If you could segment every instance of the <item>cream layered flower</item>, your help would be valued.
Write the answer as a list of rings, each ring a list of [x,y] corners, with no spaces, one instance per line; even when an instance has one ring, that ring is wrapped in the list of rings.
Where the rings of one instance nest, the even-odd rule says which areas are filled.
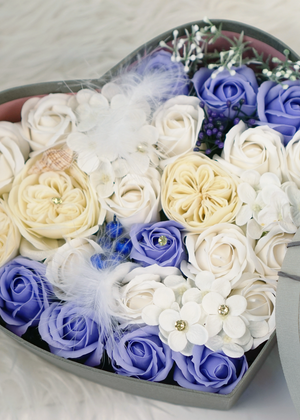
[[[175,159],[175,158],[192,151],[198,138],[198,134],[200,130],[204,117],[204,111],[199,105],[200,102],[198,98],[184,95],[180,95],[166,101],[157,111],[154,115],[153,120],[153,124],[159,132],[158,145],[162,160],[160,164],[162,168]]]
[[[258,264],[256,256],[245,235],[241,229],[233,224],[225,223],[217,224],[207,229],[199,235],[195,234],[188,234],[185,241],[188,254],[189,265],[185,260],[181,264],[181,270],[189,277],[196,279],[197,274],[208,271],[214,275],[216,279],[221,279],[230,281],[232,287],[239,279],[244,271],[253,272]]]
[[[108,220],[112,219],[115,213],[123,226],[128,227],[134,223],[147,223],[159,221],[159,212],[161,208],[160,203],[160,174],[155,168],[149,168],[144,176],[129,174],[122,178],[116,179],[114,189],[115,193],[108,198],[104,199],[99,198],[101,203],[108,213]]]
[[[256,274],[245,273],[231,294],[232,297],[243,296],[247,302],[247,306],[243,316],[248,325],[251,334],[254,340],[252,348],[255,348],[263,342],[267,340],[275,329],[275,310],[276,290],[276,286],[269,283],[263,278]]]
[[[261,175],[266,172],[270,172],[276,174],[282,182],[288,180],[287,170],[287,166],[285,149],[281,141],[282,139],[281,135],[276,131],[267,126],[261,126],[247,129],[247,125],[241,120],[237,125],[232,128],[226,135],[226,139],[224,143],[224,148],[221,157],[215,155],[214,158],[228,170],[233,173],[239,176],[246,170],[255,170]]]
[[[119,305],[119,313],[116,315],[128,323],[143,323],[142,315],[143,309],[150,305],[153,305],[153,298],[155,291],[159,288],[167,289],[162,282],[168,276],[180,275],[180,271],[174,267],[161,267],[157,265],[153,265],[151,266],[134,268],[131,272],[126,275],[122,281],[123,284],[119,291],[119,297],[117,301]]]
[[[71,295],[74,290],[74,285],[72,279],[68,274],[76,267],[81,258],[90,259],[93,254],[102,253],[102,249],[94,240],[87,238],[76,238],[66,242],[64,245],[58,248],[54,255],[48,258],[45,262],[47,266],[46,273],[47,280],[54,286],[54,290],[57,297],[65,301],[66,294]]]
[[[24,165],[29,153],[29,144],[22,138],[21,134],[20,125],[4,121],[0,121],[0,169],[1,167],[0,176],[0,195],[10,191],[14,177],[20,172]]]
[[[60,94],[50,94],[42,98],[32,98],[24,103],[21,114],[23,136],[28,142],[33,151],[37,151],[44,150],[51,147],[58,142],[64,141],[69,134],[77,130],[76,125],[76,117],[69,103],[72,97],[70,95],[58,93]]]
[[[277,280],[278,276],[277,272],[281,269],[282,265],[286,252],[287,248],[287,244],[291,241],[294,235],[283,232],[281,228],[276,226],[258,241],[255,248],[255,252],[261,264],[261,268],[260,273],[269,280]]]
[[[205,229],[216,224],[226,222],[233,222],[237,213],[241,206],[241,202],[237,194],[237,189],[238,181],[236,177],[232,176],[217,163],[200,153],[190,153],[179,158],[164,169],[161,188],[162,190],[161,197],[163,210],[169,219],[175,220],[182,224],[187,230],[200,233]]]
[[[5,200],[0,199],[0,266],[4,265],[7,262],[17,256],[19,248],[21,236],[17,227],[14,222],[9,208]]]
[[[286,147],[287,161],[287,166],[289,175],[291,179],[291,180],[295,182],[298,188],[300,188],[300,141],[299,143],[300,137],[300,131],[297,131],[294,136],[289,142]]]
[[[19,175],[15,178],[8,201],[15,222],[24,238],[38,250],[49,252],[58,247],[60,239],[64,239],[89,236],[98,230],[98,223],[104,220],[105,210],[101,210],[94,191],[90,185],[88,178],[75,164],[64,171],[54,172],[47,172],[40,174],[29,174],[31,168],[42,156],[38,156],[29,160]]]

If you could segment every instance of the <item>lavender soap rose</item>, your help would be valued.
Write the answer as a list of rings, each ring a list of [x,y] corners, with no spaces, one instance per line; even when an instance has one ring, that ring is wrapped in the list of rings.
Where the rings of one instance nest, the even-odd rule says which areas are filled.
[[[130,233],[133,248],[129,257],[145,266],[156,264],[164,267],[171,266],[179,268],[182,260],[187,258],[182,241],[182,236],[181,232],[183,228],[179,223],[171,220],[154,223],[155,224],[137,224],[132,226]]]

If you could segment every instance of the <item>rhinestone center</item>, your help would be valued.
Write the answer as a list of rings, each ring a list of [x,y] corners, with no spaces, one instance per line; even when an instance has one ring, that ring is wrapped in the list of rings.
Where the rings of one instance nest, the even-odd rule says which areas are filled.
[[[166,236],[163,235],[159,237],[158,240],[158,244],[161,246],[165,246],[167,244],[168,240]]]
[[[53,197],[51,200],[53,204],[58,205],[58,204],[62,204],[62,199],[59,197]]]
[[[187,322],[183,320],[179,320],[175,322],[175,328],[179,331],[184,331],[187,326]]]
[[[227,315],[229,312],[229,308],[228,306],[223,304],[222,306],[221,304],[218,308],[218,313],[223,316]]]

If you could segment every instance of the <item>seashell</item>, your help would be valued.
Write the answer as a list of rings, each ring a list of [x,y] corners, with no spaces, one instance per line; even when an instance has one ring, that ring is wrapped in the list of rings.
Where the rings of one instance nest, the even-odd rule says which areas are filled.
[[[68,148],[64,149],[56,149],[52,148],[54,149],[49,149],[44,152],[40,160],[39,160],[32,166],[28,172],[30,174],[37,174],[45,172],[54,171],[62,171],[70,167],[74,159],[72,150]]]

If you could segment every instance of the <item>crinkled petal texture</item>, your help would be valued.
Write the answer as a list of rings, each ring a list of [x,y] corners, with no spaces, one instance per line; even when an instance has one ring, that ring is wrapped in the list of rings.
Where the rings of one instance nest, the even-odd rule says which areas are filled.
[[[1,266],[13,258],[17,256],[19,248],[21,236],[19,231],[13,220],[10,210],[5,200],[0,200],[0,266]]]
[[[101,331],[101,327],[96,323],[92,312],[88,313],[85,309],[72,303],[61,304],[55,301],[42,313],[38,327],[40,335],[44,341],[48,343],[51,352],[61,357],[80,361],[89,366],[96,366],[100,364],[103,352],[103,345],[105,338],[105,333]]]
[[[238,358],[232,358],[227,356],[221,352],[215,352],[204,346],[199,346],[194,346],[192,356],[185,356],[178,352],[172,352],[172,356],[175,362],[174,379],[180,386],[198,391],[224,394],[228,394],[232,391],[248,369],[248,365],[245,356]]]
[[[165,379],[169,373],[173,365],[170,348],[161,341],[158,335],[158,327],[145,326],[143,327],[133,327],[128,330],[123,332],[107,342],[106,347],[107,353],[111,360],[112,366],[116,373],[121,375],[133,377],[150,381],[161,381]]]
[[[64,171],[48,172],[40,174],[29,174],[30,168],[41,158],[38,156],[29,160],[20,174],[16,177],[9,195],[8,202],[13,218],[23,237],[37,249],[45,252],[45,258],[48,252],[58,247],[58,240],[67,238],[86,237],[98,231],[98,223],[104,218],[105,212],[101,210],[94,191],[88,181],[88,177],[74,164]]]
[[[48,299],[53,293],[51,285],[46,280],[46,266],[38,262],[29,260],[21,257],[18,257],[5,265],[0,270],[0,315],[7,325],[7,328],[17,335],[21,336],[26,332],[28,328],[37,326],[41,315],[45,309],[49,307],[49,303]]]
[[[217,163],[200,153],[189,153],[166,166],[162,175],[161,196],[162,206],[164,211],[168,218],[179,222],[189,231],[200,233],[205,229],[218,223],[227,222],[233,222],[241,206],[241,202],[238,196],[237,191],[238,179],[234,176],[232,176]]]

